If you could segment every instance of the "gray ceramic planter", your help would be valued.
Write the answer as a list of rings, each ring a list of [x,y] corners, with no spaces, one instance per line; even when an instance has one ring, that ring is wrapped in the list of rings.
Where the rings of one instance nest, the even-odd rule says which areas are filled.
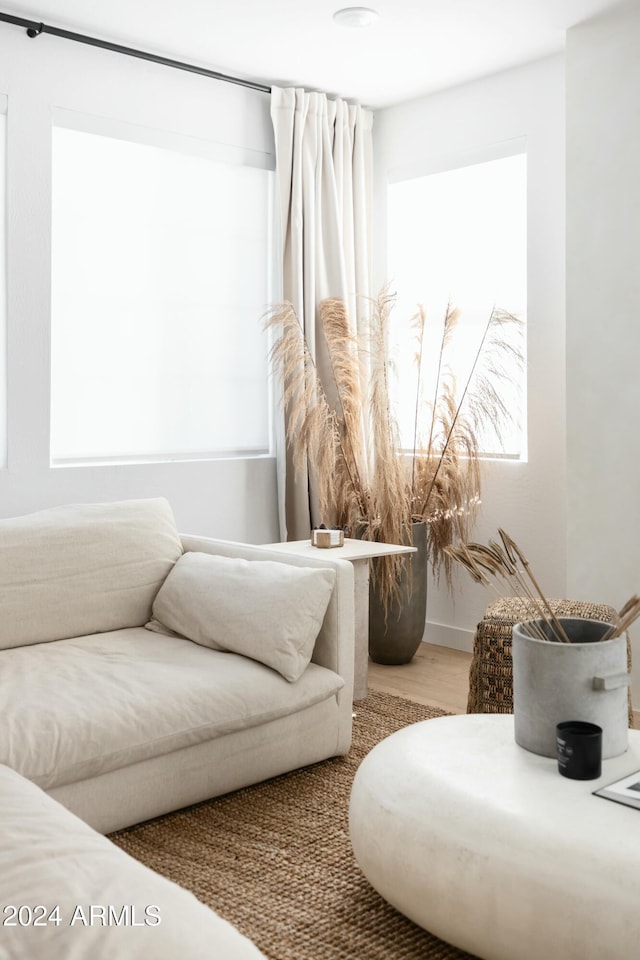
[[[534,753],[550,757],[556,757],[555,724],[570,720],[580,720],[598,724],[603,730],[603,759],[623,754],[628,745],[628,714],[627,691],[630,679],[627,669],[626,639],[624,635],[612,640],[600,641],[610,625],[597,621],[574,618],[560,618],[571,643],[539,640],[529,637],[520,623],[513,626],[513,706],[516,743]]]
[[[416,653],[425,631],[427,591],[427,524],[423,522],[412,523],[412,544],[418,551],[403,558],[403,568],[398,599],[392,603],[386,613],[373,579],[370,584],[369,607],[369,655],[374,662],[388,665],[408,663]],[[371,563],[376,564],[375,558]]]

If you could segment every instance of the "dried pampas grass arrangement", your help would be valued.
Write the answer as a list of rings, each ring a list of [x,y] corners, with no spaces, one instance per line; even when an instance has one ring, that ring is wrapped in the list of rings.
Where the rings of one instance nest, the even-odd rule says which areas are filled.
[[[440,326],[435,384],[427,385],[427,314],[421,306],[412,322],[415,330],[415,406],[412,448],[402,451],[391,390],[390,321],[395,299],[385,287],[371,302],[368,328],[360,338],[353,335],[343,300],[328,299],[320,303],[319,318],[331,372],[330,382],[323,383],[295,312],[288,301],[270,309],[264,325],[276,335],[270,356],[282,386],[282,399],[286,413],[286,434],[296,468],[306,465],[312,477],[320,518],[328,524],[348,527],[363,538],[392,543],[411,543],[413,521],[428,522],[428,560],[437,576],[442,568],[450,585],[454,560],[447,548],[459,540],[466,540],[474,522],[481,492],[479,436],[491,432],[499,438],[513,413],[505,407],[500,386],[509,378],[507,361],[522,363],[522,355],[505,328],[520,328],[520,321],[510,313],[494,309],[489,315],[471,369],[460,390],[450,359],[459,312],[449,305]],[[381,597],[386,604],[395,596],[403,558],[390,556],[375,565]]]

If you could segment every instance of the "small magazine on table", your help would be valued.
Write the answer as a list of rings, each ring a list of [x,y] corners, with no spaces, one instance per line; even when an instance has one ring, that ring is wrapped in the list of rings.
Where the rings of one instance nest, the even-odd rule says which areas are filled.
[[[616,802],[640,809],[640,770],[638,770],[622,778],[621,778],[606,786],[592,792],[593,794]]]

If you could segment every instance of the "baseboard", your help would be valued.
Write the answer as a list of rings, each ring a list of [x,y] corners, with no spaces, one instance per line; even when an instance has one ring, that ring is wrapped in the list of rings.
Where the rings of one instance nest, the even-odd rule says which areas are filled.
[[[431,621],[426,621],[425,630],[423,636],[423,642],[427,642],[432,644],[459,650],[471,653],[473,649],[473,644],[474,632]]]

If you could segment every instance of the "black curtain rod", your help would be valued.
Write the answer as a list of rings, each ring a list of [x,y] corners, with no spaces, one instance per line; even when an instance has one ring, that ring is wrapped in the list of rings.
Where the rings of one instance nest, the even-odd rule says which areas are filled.
[[[186,63],[85,35],[69,31],[39,22],[21,18],[8,14],[0,12],[0,20],[21,27],[25,28],[29,37],[35,38],[44,33],[108,50],[128,56],[137,58],[234,84],[267,93],[272,92],[270,87],[259,83],[231,76],[192,64]]]

